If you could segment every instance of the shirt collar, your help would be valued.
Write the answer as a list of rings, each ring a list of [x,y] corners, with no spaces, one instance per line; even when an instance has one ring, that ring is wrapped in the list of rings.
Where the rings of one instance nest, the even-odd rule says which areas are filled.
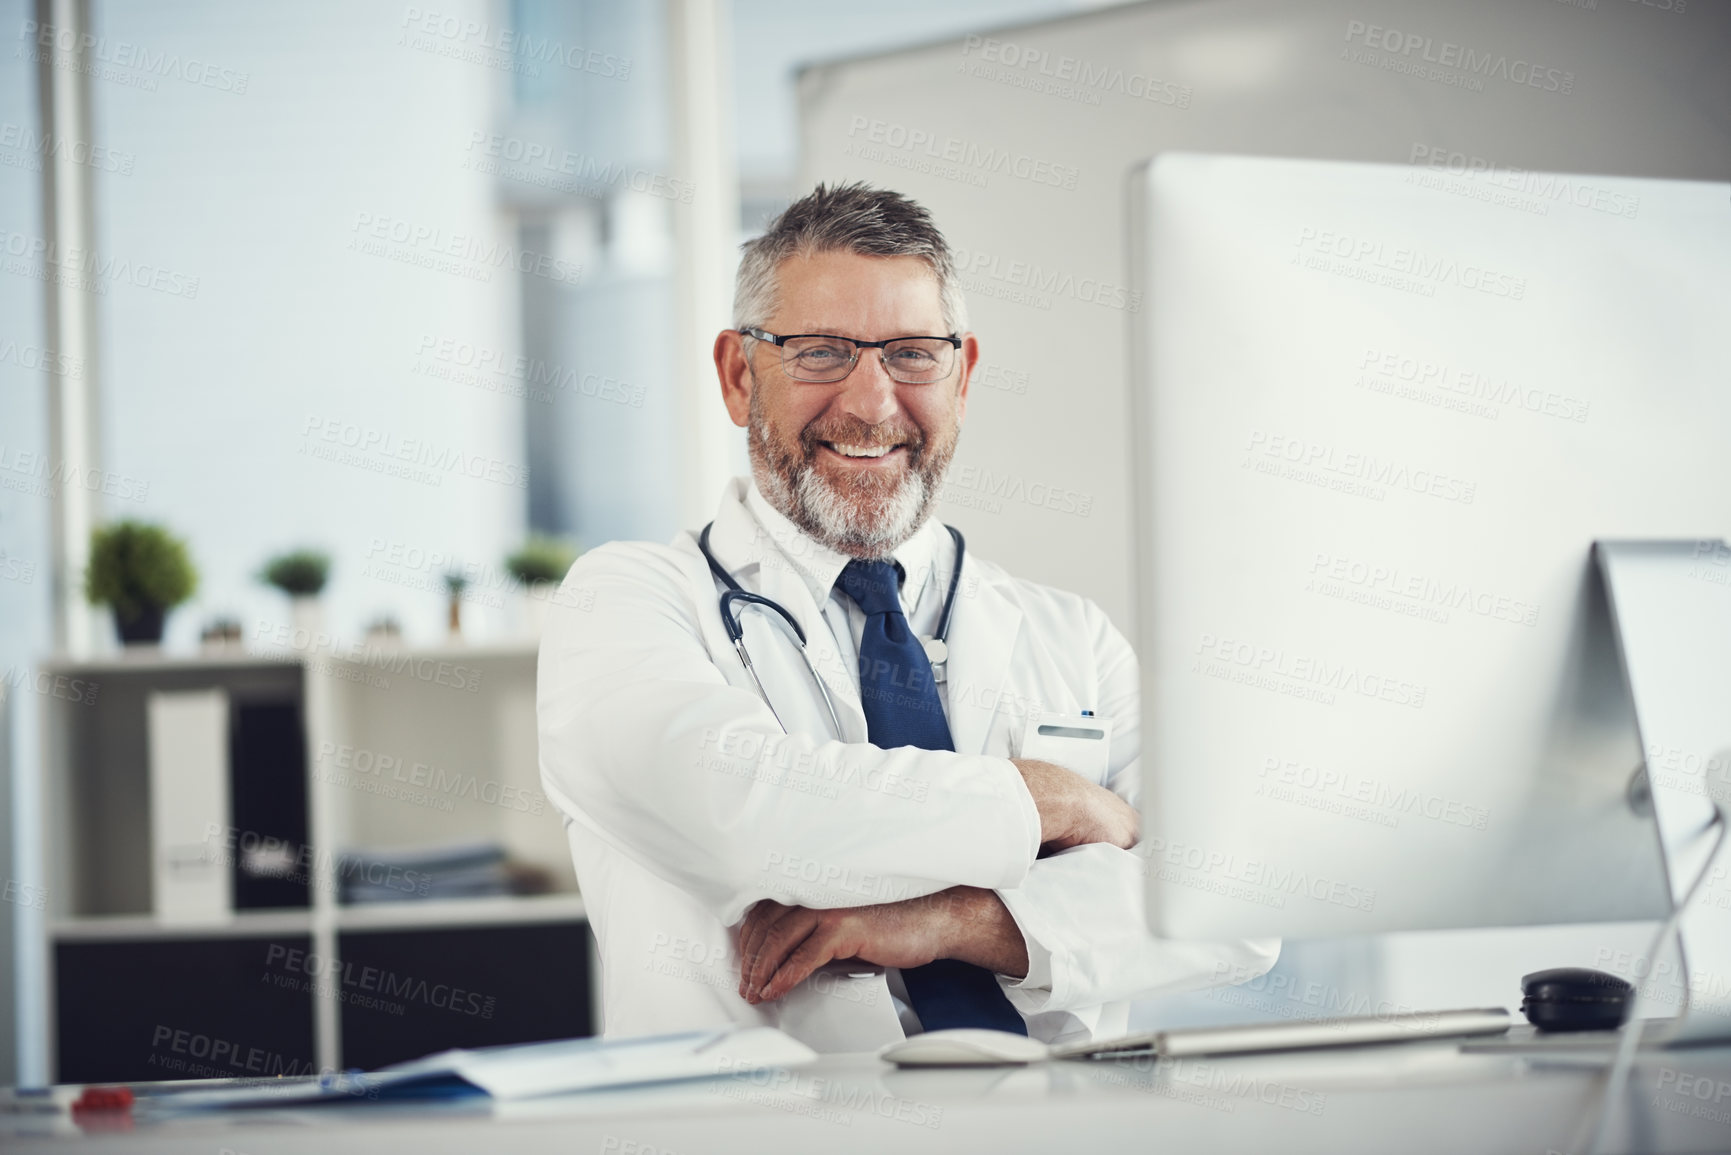
[[[853,558],[821,543],[807,534],[770,504],[754,482],[747,487],[744,504],[792,568],[807,586],[816,604],[822,606],[828,599],[843,569]],[[939,560],[939,534],[947,540],[947,534],[936,519],[929,519],[922,527],[889,555],[902,567],[903,612],[911,612],[932,574],[934,564]]]

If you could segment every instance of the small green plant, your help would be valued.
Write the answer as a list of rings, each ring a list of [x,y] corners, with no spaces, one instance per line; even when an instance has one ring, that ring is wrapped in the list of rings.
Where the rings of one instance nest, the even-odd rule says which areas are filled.
[[[316,595],[322,591],[328,579],[331,558],[325,553],[309,549],[299,549],[271,558],[259,576],[261,580],[277,588],[292,597]]]
[[[530,537],[523,547],[506,558],[505,567],[517,580],[527,586],[543,583],[556,583],[561,582],[580,552],[569,543],[555,537],[536,535]]]
[[[184,543],[159,525],[124,520],[99,527],[92,532],[90,559],[85,576],[85,593],[90,603],[111,605],[117,620],[123,627],[146,618],[160,618],[163,613],[191,597],[197,586],[197,576]]]

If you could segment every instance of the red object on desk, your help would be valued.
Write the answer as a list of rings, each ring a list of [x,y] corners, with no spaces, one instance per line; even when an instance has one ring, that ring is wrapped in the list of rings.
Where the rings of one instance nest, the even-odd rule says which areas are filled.
[[[128,1087],[104,1087],[92,1086],[85,1089],[79,1098],[71,1106],[72,1112],[95,1111],[112,1111],[129,1110],[134,1101],[134,1095]]]
[[[85,1087],[85,1092],[74,1101],[71,1115],[81,1131],[132,1131],[132,1087]]]
[[[91,1086],[86,1088],[70,1108],[70,1114],[74,1123],[85,1133],[131,1131],[134,1126],[130,1111],[134,1101],[133,1092],[126,1086],[110,1087]]]

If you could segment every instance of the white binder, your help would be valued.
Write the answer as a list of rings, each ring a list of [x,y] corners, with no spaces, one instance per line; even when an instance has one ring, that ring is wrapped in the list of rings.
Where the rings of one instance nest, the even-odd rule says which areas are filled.
[[[153,911],[160,922],[195,923],[227,920],[232,914],[232,866],[226,833],[229,818],[229,702],[222,689],[151,693],[147,699]]]

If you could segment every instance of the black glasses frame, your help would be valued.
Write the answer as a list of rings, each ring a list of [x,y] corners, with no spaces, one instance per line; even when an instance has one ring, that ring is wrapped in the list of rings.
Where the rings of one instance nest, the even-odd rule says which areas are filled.
[[[878,341],[862,341],[831,334],[812,333],[804,334],[776,335],[758,328],[746,327],[738,330],[740,334],[780,347],[785,346],[786,342],[802,338],[818,338],[848,342],[855,349],[847,371],[833,381],[825,382],[806,381],[796,377],[791,378],[807,384],[835,384],[847,378],[857,366],[861,350],[874,348],[882,350],[891,344],[911,340],[923,340],[946,341],[957,351],[962,347],[963,339],[954,333],[946,336],[917,335]],[[954,371],[953,363],[949,372],[943,378],[916,384],[934,384],[947,379]],[[915,384],[907,382],[898,382],[904,384]]]

